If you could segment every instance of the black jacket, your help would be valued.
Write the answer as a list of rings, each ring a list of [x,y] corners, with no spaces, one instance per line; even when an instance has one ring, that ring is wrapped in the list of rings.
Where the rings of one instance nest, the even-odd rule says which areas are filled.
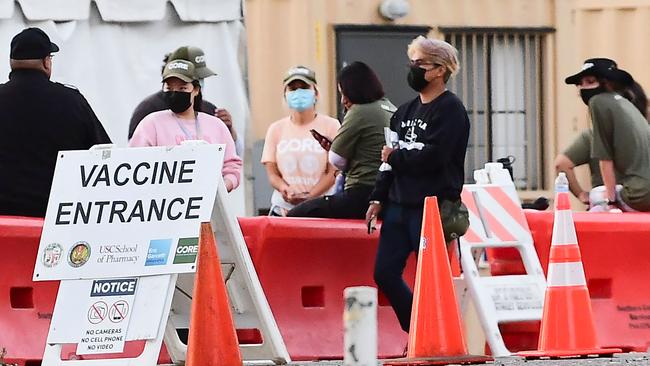
[[[111,143],[109,137],[87,101],[78,90],[59,83],[51,82],[43,71],[28,69],[19,69],[11,72],[7,83],[0,85],[0,214],[44,217],[54,172],[58,151],[87,149],[96,144]]]
[[[392,167],[392,171],[380,173],[375,184],[375,189],[369,199],[383,202],[392,202],[411,207],[423,207],[425,196],[436,196],[440,199],[459,200],[464,181],[464,164],[470,129],[469,119],[464,105],[456,95],[449,91],[446,91],[430,103],[422,104],[419,96],[411,101],[400,106],[391,119],[391,129],[399,134],[400,148],[391,153],[388,162]]]

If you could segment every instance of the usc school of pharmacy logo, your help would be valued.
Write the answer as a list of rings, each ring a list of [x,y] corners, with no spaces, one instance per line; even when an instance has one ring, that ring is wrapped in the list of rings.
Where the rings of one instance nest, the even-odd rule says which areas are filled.
[[[90,247],[88,243],[83,241],[79,241],[72,246],[68,255],[68,262],[71,267],[77,268],[82,266],[88,261],[90,257],[91,251]]]
[[[57,265],[60,261],[61,257],[63,254],[63,249],[61,245],[57,243],[51,243],[46,246],[43,252],[42,260],[44,267],[51,268]]]

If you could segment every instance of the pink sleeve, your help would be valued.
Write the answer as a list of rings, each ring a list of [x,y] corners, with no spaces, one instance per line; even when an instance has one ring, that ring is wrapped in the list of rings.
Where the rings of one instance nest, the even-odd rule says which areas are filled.
[[[235,143],[225,124],[220,122],[218,125],[220,135],[218,141],[215,142],[218,144],[225,144],[226,146],[224,154],[224,161],[222,169],[222,174],[224,181],[227,180],[231,182],[234,189],[238,187],[240,183],[241,174],[243,162],[241,158],[236,153]]]
[[[142,147],[157,146],[156,130],[154,122],[156,120],[150,115],[148,115],[140,122],[128,144],[129,147]]]
[[[276,157],[277,137],[279,132],[278,129],[279,128],[277,123],[273,123],[268,129],[266,134],[265,141],[261,158],[261,163],[276,163]]]
[[[332,129],[332,134],[331,139],[335,138],[338,133],[339,128],[340,130],[341,124],[338,120],[333,118]]]

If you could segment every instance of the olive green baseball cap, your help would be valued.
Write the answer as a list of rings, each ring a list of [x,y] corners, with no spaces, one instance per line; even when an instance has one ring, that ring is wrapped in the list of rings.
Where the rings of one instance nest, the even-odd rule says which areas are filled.
[[[190,62],[194,65],[197,78],[199,79],[203,79],[210,76],[217,75],[217,74],[207,67],[206,62],[205,54],[201,48],[190,46],[182,46],[173,51],[170,56],[170,60],[185,60]]]
[[[315,72],[312,70],[304,66],[299,65],[294,67],[293,67],[288,70],[283,81],[285,87],[291,82],[296,80],[300,80],[310,85],[317,85],[316,79]]]
[[[191,82],[198,79],[195,73],[195,66],[190,62],[185,60],[177,59],[173,59],[165,65],[162,77],[162,82],[170,78],[175,77],[180,79],[185,82]]]

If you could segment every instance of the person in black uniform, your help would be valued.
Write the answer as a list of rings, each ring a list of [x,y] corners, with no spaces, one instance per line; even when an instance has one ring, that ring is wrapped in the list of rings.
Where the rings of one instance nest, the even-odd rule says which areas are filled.
[[[196,73],[201,85],[201,89],[204,89],[204,79],[217,74],[207,67],[204,52],[200,48],[189,46],[183,46],[178,48],[173,52],[165,55],[163,59],[163,69],[168,61],[177,59],[189,61],[194,64]],[[150,95],[140,102],[133,112],[130,121],[128,133],[128,139],[131,139],[137,127],[143,118],[151,113],[164,110],[169,108],[169,103],[165,99],[165,95],[161,89],[155,93]],[[243,145],[241,140],[237,138],[236,130],[233,127],[231,114],[225,108],[218,108],[209,101],[200,98],[201,102],[194,108],[198,111],[215,116],[223,121],[228,128],[235,142],[237,154],[241,156],[243,152]]]
[[[87,149],[96,144],[112,143],[109,137],[87,101],[78,90],[49,80],[52,69],[52,53],[60,50],[40,28],[26,28],[11,40],[10,61],[11,71],[8,82],[0,85],[0,194],[0,215],[9,215],[43,217],[45,216],[58,151]]]
[[[445,42],[419,36],[407,47],[410,64],[408,83],[419,95],[411,101],[400,106],[391,118],[390,127],[399,137],[398,148],[384,146],[381,155],[382,161],[389,164],[392,170],[381,172],[378,176],[366,215],[369,226],[381,211],[383,220],[375,265],[374,280],[390,302],[404,331],[409,331],[413,294],[401,276],[410,252],[417,253],[419,248],[424,200],[426,196],[437,196],[445,238],[448,244],[467,230],[469,223],[467,210],[459,199],[464,181],[464,163],[470,128],[469,119],[464,105],[456,95],[446,89],[446,81],[459,70],[456,48]]]

